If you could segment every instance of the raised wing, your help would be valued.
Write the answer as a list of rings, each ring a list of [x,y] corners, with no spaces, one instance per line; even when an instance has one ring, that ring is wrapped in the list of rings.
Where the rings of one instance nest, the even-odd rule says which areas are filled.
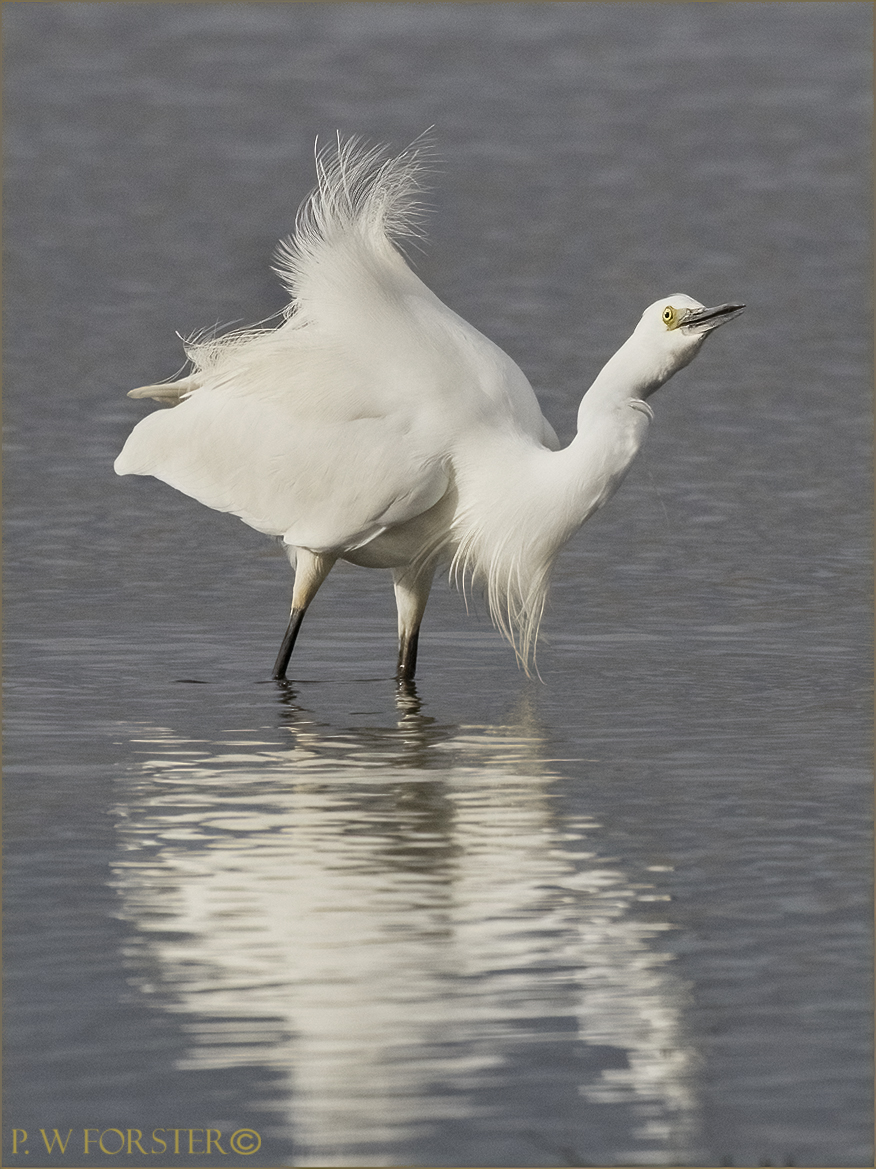
[[[386,233],[404,221],[402,202],[411,196],[412,171],[404,156],[377,167],[374,155],[353,156],[342,149],[332,171],[323,160],[320,187],[300,215],[297,236],[281,253],[281,274],[295,296],[285,323],[276,330],[243,332],[189,346],[193,388],[174,409],[155,412],[136,427],[115,464],[118,474],[152,474],[210,507],[235,514],[255,528],[312,550],[350,550],[433,506],[448,488],[456,459],[477,450],[473,437],[512,430],[555,449],[556,440],[523,373],[505,353],[446,307],[412,272]]]

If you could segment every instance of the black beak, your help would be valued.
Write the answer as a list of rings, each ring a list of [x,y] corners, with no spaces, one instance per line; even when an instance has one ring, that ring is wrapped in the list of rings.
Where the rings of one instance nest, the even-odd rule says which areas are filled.
[[[745,304],[727,303],[714,307],[691,310],[683,322],[683,329],[696,333],[706,333],[714,329],[739,315],[745,308]]]

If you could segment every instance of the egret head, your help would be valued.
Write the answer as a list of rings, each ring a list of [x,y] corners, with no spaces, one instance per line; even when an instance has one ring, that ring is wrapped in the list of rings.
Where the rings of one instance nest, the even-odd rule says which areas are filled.
[[[644,393],[650,393],[693,359],[708,334],[722,324],[739,315],[746,306],[730,302],[709,309],[685,294],[675,294],[656,301],[645,310],[630,340],[654,372],[654,381]]]

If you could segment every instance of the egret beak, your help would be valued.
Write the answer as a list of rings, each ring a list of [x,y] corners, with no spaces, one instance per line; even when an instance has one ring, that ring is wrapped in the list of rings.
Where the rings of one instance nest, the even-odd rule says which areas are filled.
[[[690,310],[681,325],[685,331],[700,334],[705,334],[739,315],[746,306],[742,304],[728,303],[714,307]]]

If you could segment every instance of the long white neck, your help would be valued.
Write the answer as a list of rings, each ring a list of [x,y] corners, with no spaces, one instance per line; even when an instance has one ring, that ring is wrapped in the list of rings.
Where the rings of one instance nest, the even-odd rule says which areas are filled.
[[[469,572],[485,586],[493,620],[515,645],[522,661],[526,662],[536,639],[551,568],[558,552],[579,527],[615,493],[646,436],[652,413],[645,399],[685,363],[671,354],[663,364],[635,333],[606,364],[582,399],[578,414],[578,433],[569,446],[555,452],[536,445],[510,446],[506,460],[507,476],[495,476],[495,463],[473,457],[460,488],[461,508],[453,525],[457,546],[453,573]],[[477,500],[471,507],[465,502],[469,496]]]
[[[651,346],[643,343],[641,336],[634,332],[607,362],[583,397],[579,411],[579,432],[582,425],[582,416],[586,419],[594,409],[600,409],[614,402],[627,401],[632,398],[645,400],[694,357],[695,349],[681,359],[679,353],[667,351],[662,355]]]
[[[653,414],[645,400],[675,371],[675,365],[655,363],[653,352],[643,354],[639,339],[634,334],[607,362],[583,397],[578,412],[578,427],[576,437],[568,447],[554,456],[559,483],[554,479],[564,504],[561,510],[565,520],[562,526],[570,534],[611,497],[620,485],[645,437]]]
[[[646,399],[694,357],[697,346],[681,352],[666,349],[663,353],[638,332],[634,332],[605,365],[583,397],[579,407],[577,435],[570,445],[556,456],[566,519],[563,529],[573,531],[610,498],[621,484],[647,433],[652,414]]]

